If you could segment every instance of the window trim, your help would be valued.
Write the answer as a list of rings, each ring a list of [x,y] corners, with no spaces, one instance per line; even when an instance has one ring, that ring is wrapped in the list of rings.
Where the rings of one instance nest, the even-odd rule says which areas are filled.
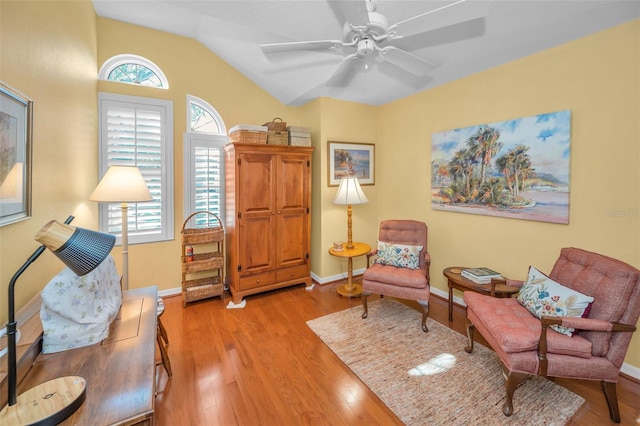
[[[98,92],[98,104],[99,118],[98,129],[99,133],[98,140],[99,147],[98,164],[99,181],[106,172],[109,166],[108,159],[108,144],[106,123],[105,119],[107,109],[103,107],[103,103],[122,103],[130,105],[148,106],[156,108],[164,108],[162,128],[161,159],[161,174],[160,178],[163,197],[161,204],[162,216],[160,233],[143,232],[137,233],[130,230],[128,234],[128,241],[130,245],[174,240],[175,223],[173,153],[173,102],[168,100]],[[108,232],[108,205],[117,203],[99,203],[99,228],[101,232]],[[121,235],[116,235],[116,243],[121,246]]]
[[[99,80],[117,82],[127,84],[132,84],[137,86],[154,88],[166,90],[169,89],[169,83],[165,75],[157,65],[144,57],[132,54],[122,54],[118,55],[115,55],[104,62],[99,72]],[[161,81],[162,87],[148,86],[133,83],[123,82],[108,79],[109,74],[116,68],[127,63],[131,63],[144,66],[148,68],[156,74]]]

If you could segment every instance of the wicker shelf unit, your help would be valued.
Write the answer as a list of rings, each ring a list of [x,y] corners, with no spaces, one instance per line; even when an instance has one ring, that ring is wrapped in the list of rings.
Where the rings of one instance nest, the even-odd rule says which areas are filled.
[[[181,257],[182,271],[182,289],[183,307],[186,307],[187,303],[217,296],[223,296],[224,290],[224,229],[220,218],[212,212],[196,212],[188,217],[185,221],[182,228],[182,253]],[[187,224],[191,218],[199,214],[207,214],[213,216],[218,225],[200,228],[188,228]]]

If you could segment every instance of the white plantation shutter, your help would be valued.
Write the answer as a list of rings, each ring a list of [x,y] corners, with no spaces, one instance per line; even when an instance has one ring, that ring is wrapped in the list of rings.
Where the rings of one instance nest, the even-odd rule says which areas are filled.
[[[224,223],[224,157],[223,146],[227,140],[226,136],[189,133],[185,135],[185,219],[192,213],[200,211],[209,211],[215,213]],[[210,215],[197,215],[189,222],[189,227],[204,227],[218,224],[212,221]]]
[[[128,232],[130,243],[152,242],[173,239],[173,213],[172,120],[172,105],[171,101],[100,93],[99,97],[100,103],[100,176],[112,165],[137,166],[140,170],[153,197],[153,201],[140,203],[128,203]],[[120,237],[122,229],[122,217],[119,203],[101,203],[100,212],[100,230]]]

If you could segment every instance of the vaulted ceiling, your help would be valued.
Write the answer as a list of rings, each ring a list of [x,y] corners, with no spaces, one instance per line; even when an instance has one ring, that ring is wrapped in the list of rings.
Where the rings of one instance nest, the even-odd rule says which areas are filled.
[[[165,0],[93,0],[96,13],[100,16],[192,38],[197,40],[284,104],[300,105],[321,96],[375,105],[381,105],[617,25],[640,17],[640,0],[446,0],[376,0],[375,16],[366,11],[371,0]],[[366,22],[372,22],[377,36],[384,33],[371,55],[357,55],[357,46],[326,47],[331,43],[325,42],[301,46],[295,45],[284,51],[271,52],[261,48],[262,44],[320,41],[349,42],[356,35],[367,38]],[[349,21],[356,30],[344,30],[345,21]],[[387,46],[392,46],[386,56],[379,51]],[[343,71],[344,77],[336,84],[336,76]],[[386,19],[387,24],[380,24],[379,19]],[[387,30],[394,35],[386,39]]]

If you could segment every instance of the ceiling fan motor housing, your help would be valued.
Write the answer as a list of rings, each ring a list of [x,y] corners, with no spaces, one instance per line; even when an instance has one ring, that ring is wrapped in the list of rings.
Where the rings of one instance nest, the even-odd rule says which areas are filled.
[[[380,13],[374,12],[368,12],[369,20],[369,24],[370,28],[367,34],[372,34],[379,37],[387,34],[388,27],[388,23],[386,17]]]
[[[360,40],[357,45],[357,54],[360,56],[367,56],[374,52],[376,47],[376,45],[374,41],[370,39],[366,38]]]

